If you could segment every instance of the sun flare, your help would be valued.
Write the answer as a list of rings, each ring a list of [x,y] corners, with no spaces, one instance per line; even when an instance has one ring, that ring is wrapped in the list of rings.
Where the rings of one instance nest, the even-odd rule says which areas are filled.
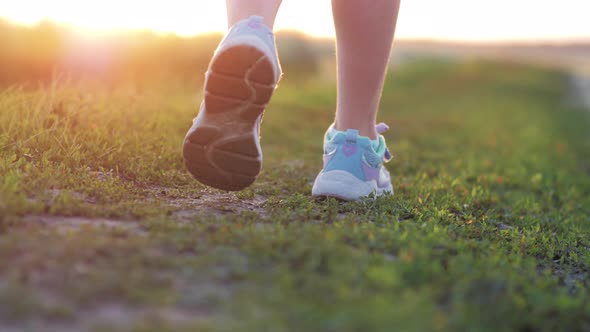
[[[433,0],[403,1],[396,35],[403,38],[416,38],[470,40],[500,40],[577,39],[590,38],[590,29],[586,16],[590,11],[590,2],[586,0],[564,0],[558,4],[548,0],[522,0],[517,2],[508,0],[489,2],[462,0],[437,1]],[[0,16],[24,24],[33,24],[46,19],[73,26],[88,34],[109,30],[149,29],[159,33],[173,33],[185,36],[213,32],[221,32],[226,29],[225,14],[225,1],[215,0],[120,1],[108,0],[98,2],[63,0],[45,1],[31,0],[4,2]],[[277,29],[295,29],[316,37],[333,37],[334,33],[330,0],[284,0],[277,19]]]

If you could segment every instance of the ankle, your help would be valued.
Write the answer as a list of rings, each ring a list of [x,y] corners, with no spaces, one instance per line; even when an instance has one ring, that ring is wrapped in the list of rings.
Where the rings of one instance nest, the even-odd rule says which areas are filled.
[[[274,19],[271,17],[264,17],[260,15],[248,15],[246,16],[238,16],[232,17],[232,19],[228,21],[228,29],[230,29],[237,24],[242,22],[248,20],[254,19],[255,21],[256,22],[251,24],[259,24],[263,26],[267,29],[273,32]]]
[[[339,131],[345,131],[349,129],[355,129],[359,131],[359,136],[367,136],[372,140],[376,140],[379,135],[376,130],[376,125],[374,122],[364,123],[349,123],[342,121],[335,121],[334,128]]]

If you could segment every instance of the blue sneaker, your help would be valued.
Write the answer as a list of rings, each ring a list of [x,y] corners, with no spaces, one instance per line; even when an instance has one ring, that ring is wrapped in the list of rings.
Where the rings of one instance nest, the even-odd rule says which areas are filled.
[[[262,154],[259,141],[260,129],[263,113],[281,77],[281,71],[273,33],[263,22],[262,17],[253,16],[235,24],[221,42],[214,54],[207,72],[204,87],[204,98],[199,112],[186,136],[183,146],[183,155],[185,164],[190,173],[201,183],[220,189],[235,191],[244,189],[254,182],[262,167]]]
[[[331,126],[326,133],[324,144],[324,167],[315,180],[312,191],[312,196],[325,196],[334,197],[345,200],[356,200],[374,194],[378,196],[388,193],[393,194],[393,189],[389,173],[384,166],[384,162],[391,160],[391,155],[385,144],[384,136],[380,135],[378,139],[373,141],[367,137],[359,135],[357,130],[350,129],[345,132],[336,130]],[[381,134],[389,128],[382,123],[377,126],[377,132]]]

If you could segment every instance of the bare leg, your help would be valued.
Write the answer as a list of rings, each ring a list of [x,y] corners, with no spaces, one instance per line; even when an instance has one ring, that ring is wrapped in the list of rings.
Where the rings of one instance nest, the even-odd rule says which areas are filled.
[[[399,8],[400,0],[332,0],[332,4],[337,40],[338,82],[338,95],[335,125],[336,130],[357,129],[361,135],[376,139],[377,135],[375,130],[376,118],[382,91],[385,74],[389,59]]]
[[[274,21],[282,0],[226,0],[228,23],[229,28],[239,21],[247,18],[253,15],[263,16],[265,25],[272,29],[274,24]]]

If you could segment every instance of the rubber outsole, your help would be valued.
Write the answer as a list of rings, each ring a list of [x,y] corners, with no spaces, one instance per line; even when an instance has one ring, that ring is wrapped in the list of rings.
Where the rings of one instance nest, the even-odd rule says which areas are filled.
[[[224,50],[214,57],[206,75],[204,105],[199,116],[199,121],[186,137],[183,146],[183,156],[186,167],[196,180],[206,185],[223,190],[238,191],[247,187],[254,182],[262,167],[262,153],[260,149],[257,123],[272,95],[276,84],[273,66],[269,58],[260,50],[251,46],[239,45]]]
[[[359,179],[353,175],[345,171],[339,170],[335,170],[327,172],[320,172],[317,177],[312,188],[312,196],[323,197],[333,197],[341,200],[352,201],[358,200],[373,194],[379,196],[388,193],[393,194],[393,189],[391,185],[384,188],[379,187],[375,180],[366,182]]]

